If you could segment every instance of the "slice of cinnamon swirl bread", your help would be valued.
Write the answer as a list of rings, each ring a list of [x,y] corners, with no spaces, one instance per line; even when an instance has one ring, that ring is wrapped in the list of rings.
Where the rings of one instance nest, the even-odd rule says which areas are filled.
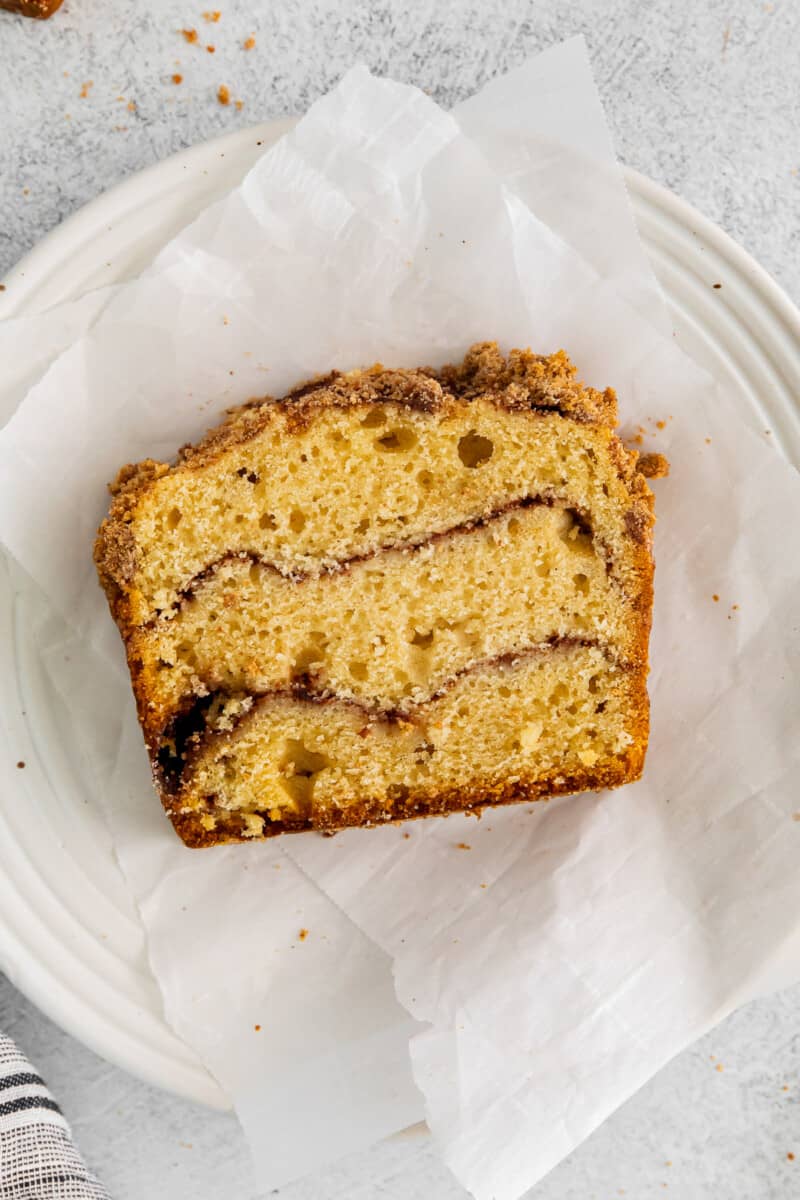
[[[632,453],[616,439],[616,397],[583,387],[564,353],[543,357],[486,343],[472,347],[462,364],[438,370],[372,368],[315,380],[280,400],[258,400],[236,410],[198,445],[184,448],[173,466],[149,460],[121,470],[94,550],[98,571],[124,641],[141,723],[162,801],[181,838],[192,847],[311,828],[325,830],[623,784],[640,776],[648,736],[647,655],[652,599],[653,497]]]

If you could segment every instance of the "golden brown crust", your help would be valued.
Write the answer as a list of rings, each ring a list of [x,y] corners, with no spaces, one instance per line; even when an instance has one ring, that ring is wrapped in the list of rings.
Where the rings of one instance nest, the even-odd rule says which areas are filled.
[[[329,815],[312,821],[302,819],[264,822],[263,837],[312,830],[326,835],[351,827],[366,827],[458,812],[481,814],[483,808],[549,799],[585,791],[612,789],[634,781],[641,776],[647,742],[647,692],[643,687],[644,727],[621,759],[598,770],[586,770],[565,775],[554,770],[549,776],[498,783],[474,781],[464,786],[434,793],[418,791],[397,798],[390,813],[380,801],[367,799],[358,805],[348,805],[335,820]],[[233,842],[251,841],[253,837],[246,833],[246,821],[242,814],[218,809],[210,810],[217,824],[213,830],[203,825],[203,812],[180,812],[165,801],[165,808],[179,836],[189,848],[203,848]]]

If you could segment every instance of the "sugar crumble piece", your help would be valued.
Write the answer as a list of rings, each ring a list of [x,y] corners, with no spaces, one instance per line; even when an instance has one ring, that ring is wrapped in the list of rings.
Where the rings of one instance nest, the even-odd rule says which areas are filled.
[[[224,85],[220,85],[217,91],[217,99],[220,105],[227,106],[230,102],[230,92],[228,87]]]
[[[255,46],[256,40],[254,35],[250,35],[243,43],[243,49],[247,51],[252,50]]]
[[[198,40],[198,35],[197,30],[193,28],[183,29],[180,32],[188,44],[196,44]]]
[[[670,466],[668,459],[664,456],[658,453],[647,453],[640,456],[638,464],[638,470],[645,478],[650,479],[665,478],[669,476]]]

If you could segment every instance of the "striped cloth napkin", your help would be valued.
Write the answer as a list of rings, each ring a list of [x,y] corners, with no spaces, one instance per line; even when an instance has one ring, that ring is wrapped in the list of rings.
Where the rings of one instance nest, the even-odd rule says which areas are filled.
[[[109,1200],[107,1192],[87,1169],[74,1144],[65,1118],[41,1079],[11,1040],[0,1033],[0,1200]]]

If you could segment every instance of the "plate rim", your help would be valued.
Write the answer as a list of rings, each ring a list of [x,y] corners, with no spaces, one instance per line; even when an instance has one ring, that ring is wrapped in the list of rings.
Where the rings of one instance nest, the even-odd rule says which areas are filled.
[[[169,1041],[189,1052],[181,1061],[147,1042],[147,1062],[132,1042],[129,1030],[108,1020],[97,1024],[99,1009],[92,1009],[80,994],[66,992],[64,979],[28,950],[6,913],[0,911],[0,965],[14,985],[65,1032],[111,1062],[151,1084],[214,1108],[230,1108],[230,1101],[196,1057],[161,1016]],[[131,174],[91,200],[42,237],[5,275],[6,292],[0,294],[0,320],[47,310],[36,305],[36,295],[56,260],[64,259],[101,227],[113,227],[114,216],[129,212],[144,196],[160,194],[185,171],[231,149],[242,148],[258,139],[275,141],[295,125],[297,117],[284,117],[232,132],[195,144]],[[648,204],[667,215],[733,266],[766,303],[794,347],[800,381],[800,309],[771,275],[725,231],[677,195],[630,167],[622,167],[635,216],[641,216],[640,204]],[[29,908],[28,897],[11,886],[18,910],[40,923],[42,918]],[[2,774],[6,786],[14,786],[11,761]],[[10,718],[0,712],[0,728],[5,736],[10,729]],[[169,1063],[170,1072],[158,1070],[158,1063]],[[6,881],[0,880],[0,894],[5,890]]]
[[[267,137],[275,141],[293,128],[301,118],[297,116],[283,116],[197,142],[128,175],[85,203],[46,233],[11,267],[3,278],[7,290],[0,297],[0,321],[12,317],[29,302],[39,274],[46,273],[46,265],[53,247],[96,226],[95,216],[100,210],[112,217],[117,209],[127,210],[129,195],[170,173],[190,168],[195,159],[199,160],[212,153]],[[705,243],[736,264],[742,273],[750,276],[755,286],[769,299],[772,306],[795,336],[800,340],[800,308],[772,275],[728,233],[689,202],[636,169],[619,163],[629,192],[674,215]],[[109,218],[104,214],[102,224]]]

